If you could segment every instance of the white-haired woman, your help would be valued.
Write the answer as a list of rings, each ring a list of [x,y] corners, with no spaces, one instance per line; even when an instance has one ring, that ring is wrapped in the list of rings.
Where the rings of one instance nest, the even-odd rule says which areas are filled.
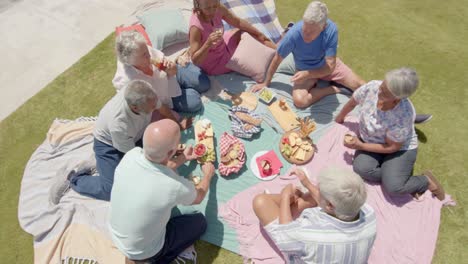
[[[376,221],[373,209],[365,203],[367,195],[363,180],[352,171],[341,168],[328,168],[320,173],[318,179],[318,186],[313,185],[302,170],[295,168],[291,174],[295,174],[308,191],[304,193],[294,188],[292,184],[287,185],[280,194],[261,194],[256,196],[253,202],[253,208],[261,224],[283,254],[288,263],[366,263],[376,236]]]
[[[165,58],[164,54],[160,51],[148,46],[143,36],[137,31],[122,32],[117,38],[115,47],[118,59],[116,72],[112,82],[117,90],[123,88],[130,80],[139,79],[144,80],[150,83],[161,101],[163,105],[160,110],[162,115],[173,120],[177,121],[170,109],[180,112],[194,113],[201,109],[202,105],[200,94],[207,91],[210,87],[210,82],[207,76],[198,67],[191,63],[183,67]],[[181,123],[182,128],[185,128],[186,118]]]
[[[345,143],[346,146],[356,150],[353,165],[355,172],[368,181],[379,182],[388,193],[397,194],[411,194],[416,197],[429,189],[439,200],[443,200],[445,196],[443,188],[429,170],[420,176],[412,176],[413,167],[416,160],[418,143],[417,136],[414,128],[415,110],[409,98],[417,89],[419,82],[417,74],[412,68],[400,68],[388,72],[383,81],[371,81],[355,91],[352,97],[335,119],[336,123],[343,123],[346,115],[360,104],[359,121],[359,136],[354,138],[350,143]]]

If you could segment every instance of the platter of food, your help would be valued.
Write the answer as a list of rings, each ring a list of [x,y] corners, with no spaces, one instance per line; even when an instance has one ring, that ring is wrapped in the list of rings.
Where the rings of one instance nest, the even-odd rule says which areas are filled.
[[[216,161],[216,155],[214,145],[214,134],[212,125],[210,120],[207,119],[203,119],[196,122],[194,127],[195,133],[195,138],[196,144],[194,147],[194,153],[198,156],[197,160],[199,163],[212,162]]]
[[[279,148],[282,155],[287,161],[293,164],[302,165],[310,161],[314,157],[315,150],[312,139],[309,136],[310,133],[315,130],[315,122],[307,118],[303,119],[298,118],[299,125],[298,129],[287,131],[281,138],[279,144]]]
[[[268,107],[270,111],[275,119],[279,124],[284,131],[288,131],[295,128],[300,124],[297,120],[297,115],[293,112],[291,108],[285,100],[284,98],[279,99],[281,100],[277,100],[269,105]]]

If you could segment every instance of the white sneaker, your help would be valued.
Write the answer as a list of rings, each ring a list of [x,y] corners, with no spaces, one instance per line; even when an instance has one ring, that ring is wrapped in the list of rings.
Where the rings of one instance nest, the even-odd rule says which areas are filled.
[[[66,177],[63,177],[63,169],[57,173],[56,177],[57,177],[56,181],[51,187],[49,191],[49,202],[54,205],[57,205],[60,201],[61,199],[70,188],[70,180],[75,174],[76,176],[76,171],[72,170],[68,173]]]

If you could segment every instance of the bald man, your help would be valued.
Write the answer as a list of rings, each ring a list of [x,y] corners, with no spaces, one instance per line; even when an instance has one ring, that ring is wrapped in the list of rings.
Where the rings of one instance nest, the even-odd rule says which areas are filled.
[[[178,205],[185,205],[198,204],[206,197],[215,169],[212,163],[206,163],[201,166],[204,176],[200,183],[196,187],[192,182],[177,174],[176,169],[185,162],[196,158],[192,147],[188,147],[183,153],[174,158],[180,139],[180,129],[178,124],[168,118],[151,124],[146,128],[143,138],[143,148],[136,147],[126,154],[116,169],[114,183],[110,200],[111,204],[110,229],[113,242],[128,258],[138,263],[169,263],[188,247],[194,243],[206,230],[206,220],[201,213],[179,216],[170,218],[172,208]]]

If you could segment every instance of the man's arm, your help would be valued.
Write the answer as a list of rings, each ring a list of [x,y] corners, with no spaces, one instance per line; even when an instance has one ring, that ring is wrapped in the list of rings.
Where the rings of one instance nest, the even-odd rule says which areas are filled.
[[[264,82],[257,84],[253,85],[251,89],[251,92],[255,92],[259,91],[265,87],[270,85],[271,83],[272,78],[281,62],[283,61],[283,58],[276,52],[269,66]]]
[[[192,204],[195,205],[195,204],[199,204],[202,202],[206,195],[209,189],[212,177],[214,176],[215,170],[214,165],[211,163],[204,163],[202,166],[202,170],[204,174],[204,176],[200,183],[196,186],[197,195],[195,199]]]
[[[292,82],[297,83],[301,83],[309,79],[319,79],[326,76],[330,75],[334,70],[336,66],[336,57],[325,57],[325,64],[321,67],[317,69],[301,71],[297,72],[291,79]]]

